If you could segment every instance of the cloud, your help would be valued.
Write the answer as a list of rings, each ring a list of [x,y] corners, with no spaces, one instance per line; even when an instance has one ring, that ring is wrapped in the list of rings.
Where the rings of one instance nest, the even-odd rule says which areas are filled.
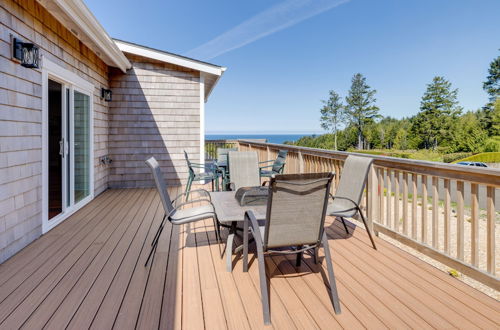
[[[189,51],[185,55],[190,57],[208,60],[244,46],[274,33],[292,26],[300,22],[329,10],[351,0],[286,0],[259,13],[213,39]]]

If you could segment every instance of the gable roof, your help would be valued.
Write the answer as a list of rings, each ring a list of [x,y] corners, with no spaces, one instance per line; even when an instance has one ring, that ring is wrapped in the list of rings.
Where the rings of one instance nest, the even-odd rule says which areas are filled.
[[[226,69],[226,67],[224,67],[194,59],[180,55],[129,42],[117,39],[113,39],[117,46],[122,52],[140,56],[183,67],[191,69],[200,72],[200,75],[204,77],[205,87],[205,101],[207,100],[211,92]]]

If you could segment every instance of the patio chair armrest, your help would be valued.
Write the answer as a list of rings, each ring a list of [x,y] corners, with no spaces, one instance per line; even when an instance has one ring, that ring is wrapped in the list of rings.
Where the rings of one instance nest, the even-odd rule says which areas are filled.
[[[260,161],[259,164],[270,163],[268,162],[273,162],[276,160],[268,160],[266,161]]]
[[[347,200],[348,201],[352,203],[355,207],[359,209],[359,205],[356,202],[349,198],[345,197],[338,196],[332,195],[331,193],[329,194],[332,199],[332,200],[337,199]]]
[[[210,194],[207,190],[203,189],[197,189],[189,191],[189,194],[196,193],[203,193],[207,198],[208,196],[208,199],[211,203],[211,198]],[[174,204],[174,206],[178,199],[187,194],[187,192],[183,192],[178,195],[172,200],[172,204]]]
[[[213,206],[211,202],[211,200],[205,198],[201,198],[199,199],[187,201],[175,206],[174,209],[177,210],[181,208],[183,206],[191,204],[198,202],[207,202],[211,204]]]
[[[260,165],[259,169],[269,168],[274,166],[272,163],[271,165],[261,166]]]

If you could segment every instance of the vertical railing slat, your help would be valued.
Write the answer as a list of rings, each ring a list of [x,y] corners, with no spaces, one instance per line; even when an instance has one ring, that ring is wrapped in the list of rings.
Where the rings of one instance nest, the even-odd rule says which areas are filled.
[[[387,182],[387,189],[386,200],[387,204],[386,211],[387,209],[386,216],[386,223],[387,227],[392,228],[393,228],[392,213],[392,180],[391,175],[392,177],[392,171],[389,169],[387,169],[387,176],[386,174]]]
[[[450,240],[451,222],[451,204],[450,179],[444,179],[444,235],[444,249],[445,253],[449,254],[451,244]]]
[[[426,244],[428,243],[428,205],[427,207],[428,199],[428,179],[426,175],[422,175],[421,178],[422,192],[421,219],[422,217],[421,226],[421,238],[423,243]]]
[[[417,239],[417,209],[418,201],[417,180],[417,175],[414,173],[411,174],[412,178],[412,184],[411,182],[412,188],[412,218],[411,231],[411,235],[413,239]]]
[[[432,210],[432,246],[437,249],[439,246],[439,200],[438,181],[438,177],[434,176],[432,178],[432,193],[433,197]]]
[[[403,198],[402,202],[403,208],[403,216],[402,214],[403,222],[403,233],[408,236],[408,173],[404,171],[403,176]]]
[[[496,275],[495,254],[495,218],[496,214],[495,207],[495,188],[489,185],[487,188],[487,222],[487,248],[486,246],[487,254],[487,271],[493,275]]]
[[[474,183],[475,184],[471,184],[471,264],[477,267],[479,263],[479,210],[478,189],[478,185]]]
[[[397,232],[401,231],[400,230],[400,172],[398,171],[394,171],[394,182],[395,180],[394,187],[395,194],[394,197],[394,225],[393,229]]]
[[[386,225],[386,221],[384,213],[384,170],[383,168],[379,168],[377,169],[378,179],[378,217],[379,223]]]
[[[457,239],[457,258],[460,260],[464,260],[464,181],[457,181]]]

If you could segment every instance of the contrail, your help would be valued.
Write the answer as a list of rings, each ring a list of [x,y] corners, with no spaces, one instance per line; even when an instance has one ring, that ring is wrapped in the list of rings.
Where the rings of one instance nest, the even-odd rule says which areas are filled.
[[[206,43],[187,52],[185,56],[208,60],[251,43],[269,35],[292,26],[300,22],[350,1],[351,0],[286,0],[281,3],[269,8],[250,18]]]

